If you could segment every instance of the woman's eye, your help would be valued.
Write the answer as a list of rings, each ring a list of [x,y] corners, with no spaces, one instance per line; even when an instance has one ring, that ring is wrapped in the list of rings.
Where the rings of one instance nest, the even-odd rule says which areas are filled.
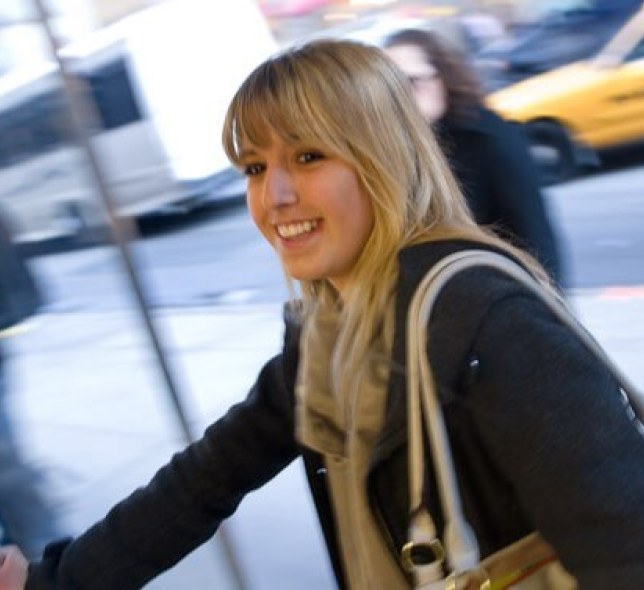
[[[304,152],[298,156],[298,161],[302,163],[308,163],[319,160],[324,158],[324,156],[321,152],[307,151],[309,152]]]
[[[261,164],[249,164],[243,167],[243,171],[244,175],[249,176],[255,176],[259,174],[264,170],[264,166]]]

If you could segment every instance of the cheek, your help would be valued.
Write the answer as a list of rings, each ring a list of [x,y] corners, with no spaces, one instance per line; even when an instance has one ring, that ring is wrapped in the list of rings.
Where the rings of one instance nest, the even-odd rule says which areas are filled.
[[[364,192],[359,189],[356,189],[358,196],[353,204],[346,213],[345,217],[348,222],[348,227],[346,229],[353,238],[360,249],[364,246],[373,228],[375,216],[371,202]]]
[[[273,235],[267,223],[266,209],[263,205],[262,199],[258,190],[247,186],[246,199],[247,207],[252,220],[256,227],[266,240],[270,242],[273,237]]]
[[[427,120],[429,117],[429,122],[433,122],[436,117],[438,111],[440,111],[443,103],[442,92],[440,89],[434,88],[425,88],[425,89],[417,91],[416,95],[416,100],[421,112]]]
[[[248,182],[246,193],[246,201],[249,212],[253,221],[257,227],[261,229],[261,226],[263,214],[263,208],[261,205],[261,201],[257,189],[252,187]]]

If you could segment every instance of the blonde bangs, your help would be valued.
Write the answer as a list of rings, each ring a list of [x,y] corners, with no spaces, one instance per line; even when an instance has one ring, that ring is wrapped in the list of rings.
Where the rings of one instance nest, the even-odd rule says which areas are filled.
[[[250,144],[265,147],[269,144],[271,132],[277,134],[287,142],[312,143],[347,157],[346,146],[338,144],[337,138],[343,136],[342,129],[333,125],[327,113],[328,88],[321,76],[317,83],[311,81],[312,75],[301,63],[295,63],[286,56],[280,56],[263,64],[254,71],[236,93],[229,107],[223,130],[223,145],[228,157],[235,165],[239,165],[244,144]]]

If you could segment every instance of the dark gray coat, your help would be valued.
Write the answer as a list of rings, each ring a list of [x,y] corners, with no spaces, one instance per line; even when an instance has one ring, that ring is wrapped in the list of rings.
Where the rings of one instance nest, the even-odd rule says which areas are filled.
[[[498,234],[530,252],[543,264],[560,286],[565,284],[565,267],[559,242],[547,209],[547,203],[541,190],[538,169],[530,154],[528,144],[522,130],[516,124],[505,121],[488,109],[480,105],[461,117],[443,119],[436,126],[437,135],[476,221],[480,224],[492,226]]]
[[[471,269],[456,277],[439,298],[431,324],[430,357],[444,404],[466,510],[485,555],[536,528],[549,540],[584,590],[642,590],[644,580],[644,440],[628,418],[613,379],[548,311],[522,288],[491,269]],[[340,587],[344,587],[323,473],[316,469],[319,457],[299,448],[294,438],[294,381],[297,368],[298,329],[287,322],[284,352],[266,363],[248,397],[207,430],[203,438],[173,458],[149,483],[114,508],[106,518],[73,542],[50,546],[44,561],[31,567],[27,590],[125,590],[137,588],[208,539],[222,520],[232,513],[245,494],[267,482],[302,452]],[[419,245],[402,251],[393,359],[386,422],[372,456],[368,493],[384,534],[396,555],[406,539],[406,452],[404,352],[404,318],[411,293],[428,268],[445,255],[469,245],[462,241]],[[428,481],[428,503],[440,524],[440,516]]]

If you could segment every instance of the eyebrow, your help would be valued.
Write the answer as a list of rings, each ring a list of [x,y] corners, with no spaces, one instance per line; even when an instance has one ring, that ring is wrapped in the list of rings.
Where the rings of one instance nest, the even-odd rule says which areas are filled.
[[[258,154],[257,150],[253,148],[249,148],[251,149],[243,149],[238,152],[238,158],[241,160],[250,157],[256,157]]]

